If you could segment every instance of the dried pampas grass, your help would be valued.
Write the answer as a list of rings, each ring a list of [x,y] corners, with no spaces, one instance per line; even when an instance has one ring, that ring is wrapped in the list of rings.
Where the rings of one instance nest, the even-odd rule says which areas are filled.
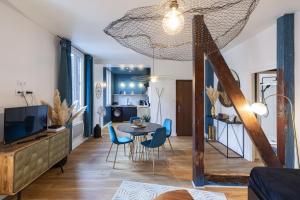
[[[206,93],[212,105],[214,105],[216,102],[219,96],[219,92],[210,86],[208,87],[206,87]]]
[[[48,117],[53,125],[57,125],[66,126],[70,124],[74,119],[80,116],[85,112],[86,108],[86,106],[81,108],[77,111],[75,111],[76,107],[77,107],[78,101],[76,101],[69,107],[65,99],[62,103],[59,91],[56,89],[54,93],[53,103],[53,107],[48,103],[44,101],[41,101],[41,104],[49,106],[48,107]]]

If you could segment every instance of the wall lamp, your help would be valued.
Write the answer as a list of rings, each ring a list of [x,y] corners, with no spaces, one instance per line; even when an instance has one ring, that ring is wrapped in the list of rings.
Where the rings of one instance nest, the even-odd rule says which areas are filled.
[[[271,97],[276,96],[281,97],[285,99],[289,102],[290,107],[290,111],[292,120],[293,128],[294,135],[293,136],[295,140],[296,150],[297,156],[297,160],[298,168],[300,167],[299,156],[298,145],[296,128],[295,123],[295,118],[294,107],[292,102],[290,98],[284,95],[278,94],[272,94],[262,99],[262,102],[256,102],[251,105],[251,111],[261,116],[267,117],[269,114],[269,109],[267,104],[266,101],[268,99]]]

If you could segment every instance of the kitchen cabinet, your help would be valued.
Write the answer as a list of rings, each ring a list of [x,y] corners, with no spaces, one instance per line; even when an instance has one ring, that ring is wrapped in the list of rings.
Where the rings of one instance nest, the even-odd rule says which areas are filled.
[[[135,106],[129,106],[127,107],[128,106],[122,108],[123,112],[123,121],[128,121],[130,120],[130,116],[131,117],[137,116],[137,107]]]

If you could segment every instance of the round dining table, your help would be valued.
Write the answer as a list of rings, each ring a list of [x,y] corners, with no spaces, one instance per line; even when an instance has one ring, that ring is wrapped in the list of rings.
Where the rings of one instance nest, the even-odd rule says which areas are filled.
[[[147,122],[145,122],[143,123],[144,127],[140,128],[137,128],[133,126],[135,125],[128,123],[124,123],[118,126],[117,129],[122,132],[128,133],[135,137],[136,136],[142,136],[146,135],[151,132],[155,132],[157,129],[163,127],[159,124]]]
[[[147,137],[148,133],[151,133],[156,131],[157,129],[163,127],[159,124],[147,122],[144,122],[143,124],[144,126],[140,128],[139,127],[135,127],[133,124],[129,123],[125,123],[121,124],[117,127],[118,131],[127,133],[131,135],[133,139],[135,144],[134,147],[135,156],[135,160],[137,160],[137,158],[141,159],[143,158],[144,160],[144,149],[141,144],[142,141],[147,140]],[[136,155],[139,154],[139,156]]]

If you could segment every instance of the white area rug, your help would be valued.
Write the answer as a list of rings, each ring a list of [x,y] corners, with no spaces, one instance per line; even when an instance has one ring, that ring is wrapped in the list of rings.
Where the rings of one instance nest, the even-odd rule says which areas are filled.
[[[114,194],[113,200],[152,200],[158,196],[159,195],[168,191],[183,189],[187,190],[195,200],[226,200],[226,196],[222,193],[210,192],[201,190],[184,188],[175,187],[162,185],[143,183],[128,181],[123,181],[115,195]]]

